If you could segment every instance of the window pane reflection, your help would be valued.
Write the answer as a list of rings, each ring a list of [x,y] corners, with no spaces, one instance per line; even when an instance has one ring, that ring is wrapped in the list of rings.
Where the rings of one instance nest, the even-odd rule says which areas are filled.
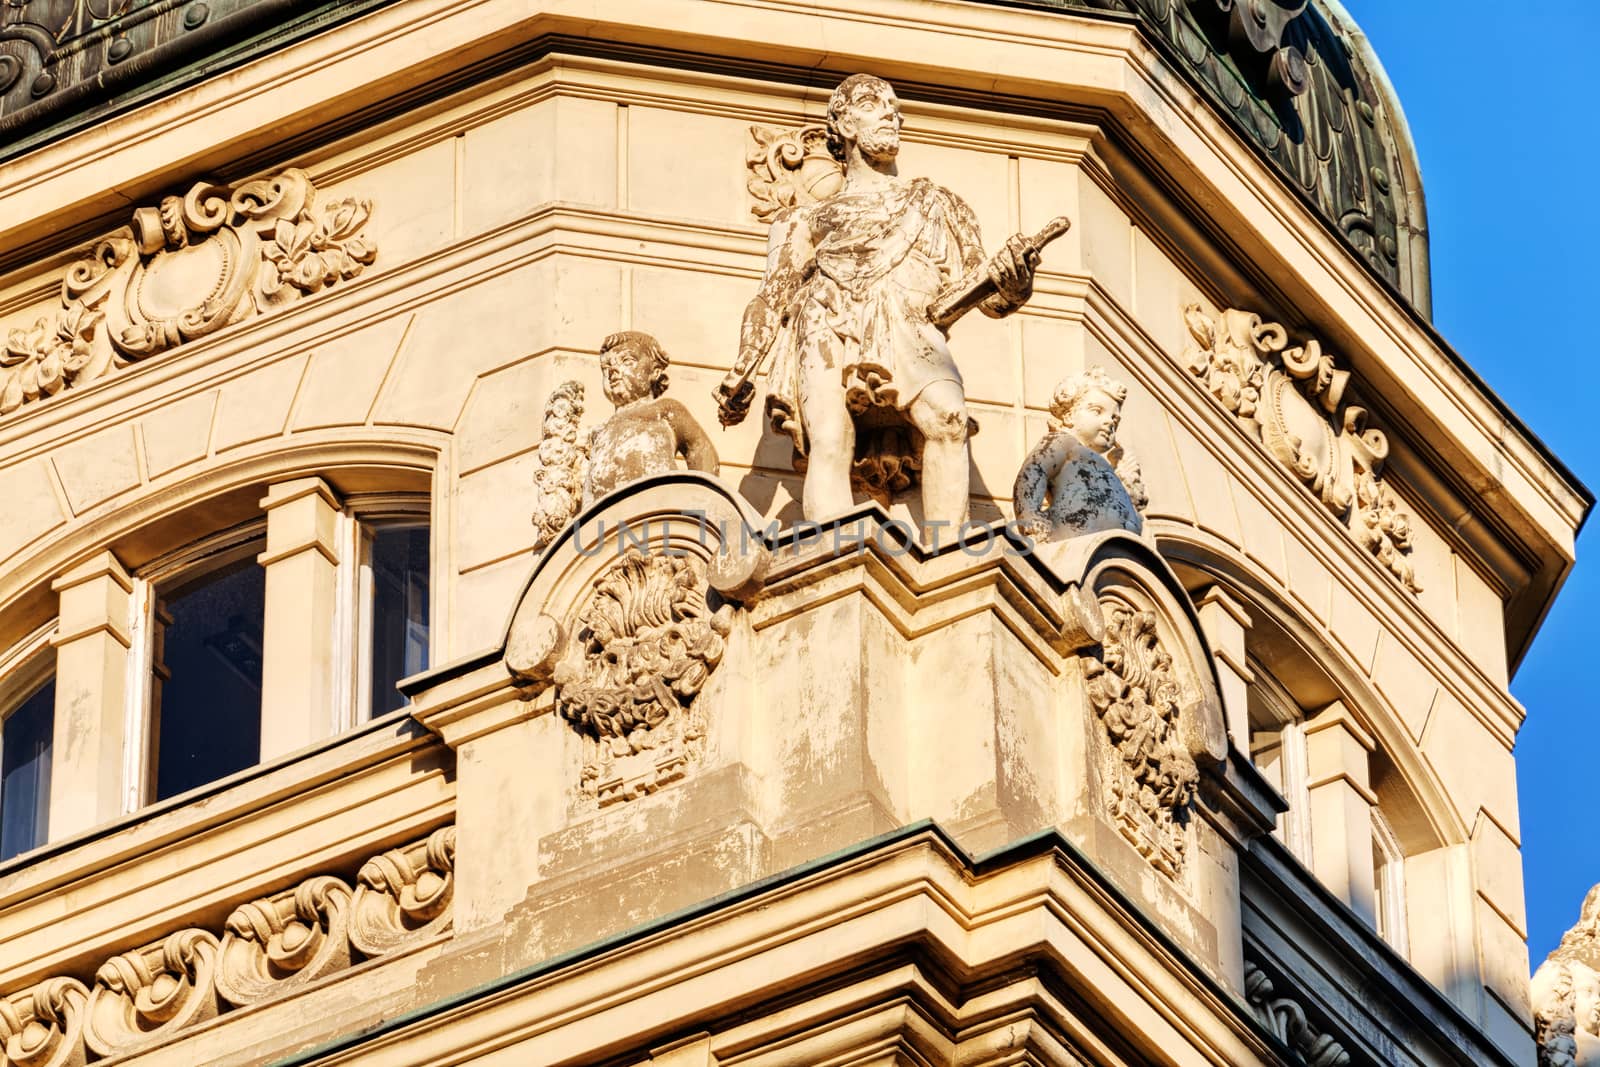
[[[4,860],[44,843],[47,837],[48,804],[50,785],[50,765],[54,717],[55,685],[52,679],[9,714],[0,728],[0,860]]]
[[[370,715],[378,716],[403,706],[405,699],[395,688],[399,680],[428,668],[429,529],[425,526],[379,526],[372,531],[369,553],[372,583],[370,690],[371,698]]]
[[[162,658],[168,677],[157,686],[156,800],[167,798],[251,766],[259,761],[265,571],[251,558],[210,574],[170,598],[165,607],[172,620],[165,626]]]

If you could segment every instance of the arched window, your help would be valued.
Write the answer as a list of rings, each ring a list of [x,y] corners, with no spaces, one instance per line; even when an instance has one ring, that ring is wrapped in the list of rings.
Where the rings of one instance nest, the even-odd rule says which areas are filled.
[[[140,754],[129,762],[127,811],[189,791],[403,706],[396,683],[430,665],[430,533],[427,495],[414,493],[360,494],[339,501],[316,479],[297,479],[283,492],[269,491],[267,515],[187,545],[140,568],[134,580],[133,656],[139,657],[128,720]],[[275,507],[293,533],[274,537]],[[289,650],[273,656],[274,639]]]

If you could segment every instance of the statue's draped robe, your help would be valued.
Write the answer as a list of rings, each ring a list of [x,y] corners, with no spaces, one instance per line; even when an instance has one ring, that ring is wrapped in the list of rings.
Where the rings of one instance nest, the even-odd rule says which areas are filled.
[[[775,429],[790,435],[802,456],[808,449],[801,405],[802,379],[813,368],[835,368],[853,415],[879,405],[904,411],[931,382],[962,380],[942,332],[928,320],[927,307],[948,284],[982,269],[986,262],[975,214],[958,196],[926,179],[913,179],[875,192],[838,194],[821,203],[795,209],[775,220],[762,296],[781,316],[768,378],[767,410]]]

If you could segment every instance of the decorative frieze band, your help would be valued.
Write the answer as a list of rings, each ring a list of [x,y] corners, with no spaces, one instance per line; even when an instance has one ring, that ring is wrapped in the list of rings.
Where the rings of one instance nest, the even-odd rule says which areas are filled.
[[[12,329],[0,351],[0,415],[107,375],[129,363],[291,303],[357,275],[375,260],[377,248],[362,232],[372,210],[371,201],[345,198],[318,206],[317,191],[304,171],[291,168],[276,176],[227,187],[198,182],[183,196],[168,196],[157,205],[135,209],[130,225],[107,237],[71,266],[62,282],[60,311],[28,328]]]
[[[1246,998],[1259,1021],[1294,1053],[1297,1062],[1305,1067],[1349,1067],[1353,1061],[1351,1056],[1337,1040],[1321,1030],[1308,1019],[1305,1010],[1294,997],[1281,995],[1268,975],[1248,958],[1245,962],[1245,988]]]
[[[1192,340],[1184,359],[1189,370],[1227,411],[1336,516],[1345,522],[1355,539],[1412,592],[1422,591],[1409,556],[1412,547],[1410,521],[1391,488],[1380,477],[1390,447],[1385,433],[1368,425],[1368,410],[1348,401],[1349,370],[1340,369],[1314,338],[1289,348],[1287,329],[1250,312],[1230,308],[1212,316],[1190,303],[1183,314]]]
[[[240,905],[227,918],[221,935],[199,928],[185,928],[140,948],[111,957],[95,971],[92,989],[73,977],[54,977],[0,1000],[0,1061],[22,1067],[66,1067],[121,1055],[238,1007],[262,1002],[335,973],[363,960],[381,957],[419,943],[451,928],[455,829],[444,826],[424,840],[376,856],[361,867],[354,889],[337,877],[315,876],[275,896]]]

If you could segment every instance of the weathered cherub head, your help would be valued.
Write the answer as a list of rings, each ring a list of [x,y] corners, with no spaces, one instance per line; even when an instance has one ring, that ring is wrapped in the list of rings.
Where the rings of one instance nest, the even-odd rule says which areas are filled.
[[[606,337],[601,347],[600,356],[603,390],[613,405],[619,407],[643,398],[660,396],[665,390],[668,382],[667,371],[669,361],[666,353],[653,336],[639,331],[622,331]]]
[[[854,74],[843,80],[830,97],[827,116],[827,143],[830,154],[842,163],[847,161],[850,144],[855,143],[869,162],[891,162],[898,152],[900,130],[903,123],[898,100],[893,88],[887,81],[869,74]]]
[[[1121,406],[1126,399],[1128,391],[1126,386],[1109,377],[1100,366],[1092,366],[1087,371],[1064,379],[1057,385],[1050,409],[1052,430],[1071,432],[1085,447],[1105,455],[1116,447],[1116,432],[1120,422]]]

